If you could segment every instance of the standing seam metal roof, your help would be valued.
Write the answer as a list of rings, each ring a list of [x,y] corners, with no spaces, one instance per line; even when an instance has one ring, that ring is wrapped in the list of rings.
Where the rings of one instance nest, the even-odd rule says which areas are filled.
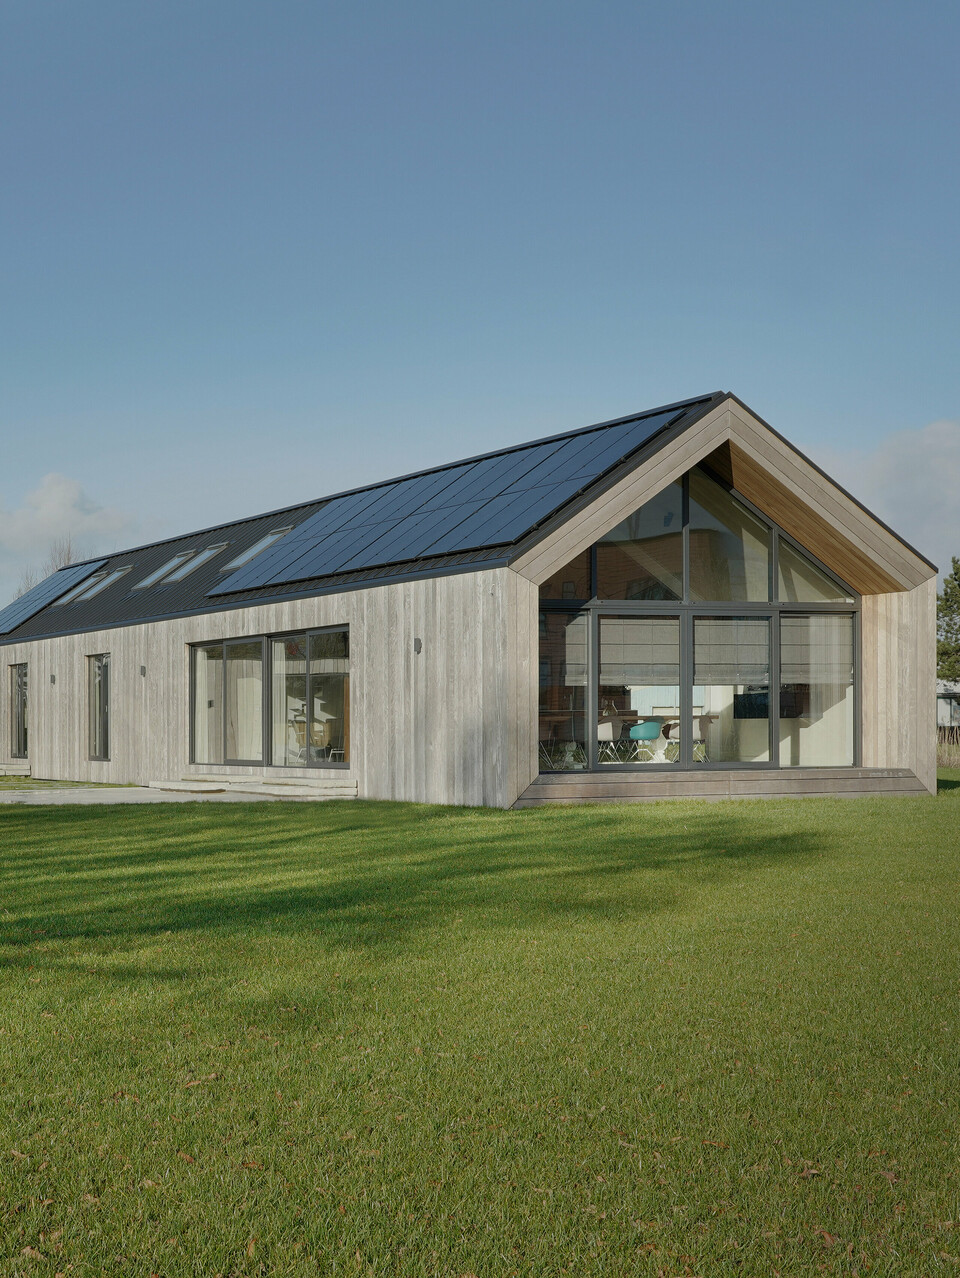
[[[634,454],[672,428],[681,429],[724,397],[719,392],[364,487],[71,566],[69,583],[57,589],[56,573],[37,588],[44,601],[0,639],[4,643],[140,623],[414,577],[466,571],[507,562],[518,546],[548,522],[555,524],[566,507],[619,472]],[[200,551],[223,541],[224,549],[178,582],[158,582],[139,590],[136,585],[181,551]],[[109,572],[129,566],[130,571],[90,599],[56,603],[69,588],[99,568]],[[294,530],[227,577],[222,569],[269,532],[291,523]],[[29,612],[29,595],[16,602]]]

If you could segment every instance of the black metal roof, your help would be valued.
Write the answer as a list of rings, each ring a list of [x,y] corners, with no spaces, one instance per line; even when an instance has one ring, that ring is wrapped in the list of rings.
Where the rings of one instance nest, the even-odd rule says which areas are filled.
[[[324,498],[117,553],[60,571],[0,613],[0,644],[147,622],[412,578],[461,572],[504,564],[616,479],[649,448],[657,448],[725,397],[718,392]],[[139,585],[179,554],[196,553],[220,545],[224,547],[178,581],[162,579],[151,585]],[[229,575],[224,569],[271,532],[291,525],[293,530]],[[77,597],[73,587],[99,571],[106,585],[89,598]],[[122,569],[128,570],[109,582],[105,577]]]

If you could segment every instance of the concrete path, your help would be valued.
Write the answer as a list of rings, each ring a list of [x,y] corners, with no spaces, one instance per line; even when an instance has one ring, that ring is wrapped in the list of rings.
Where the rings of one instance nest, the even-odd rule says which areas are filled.
[[[164,791],[145,787],[100,788],[90,789],[78,787],[46,790],[0,790],[0,805],[97,805],[163,803],[296,801],[298,797],[250,792],[209,792],[205,793]]]

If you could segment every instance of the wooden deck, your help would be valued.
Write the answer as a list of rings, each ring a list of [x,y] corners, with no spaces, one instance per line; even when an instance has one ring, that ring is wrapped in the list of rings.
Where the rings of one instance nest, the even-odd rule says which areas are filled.
[[[929,793],[913,773],[905,769],[847,768],[792,768],[780,770],[617,771],[585,773],[567,772],[543,773],[521,794],[513,807],[524,808],[550,803],[568,804],[589,802],[618,803],[652,802],[667,799],[690,798],[715,800],[737,798],[832,797],[863,797],[881,795],[921,795]]]

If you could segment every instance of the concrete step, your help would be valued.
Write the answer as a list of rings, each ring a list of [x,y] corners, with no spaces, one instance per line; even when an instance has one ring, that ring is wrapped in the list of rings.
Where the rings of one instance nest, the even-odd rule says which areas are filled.
[[[13,762],[0,765],[0,775],[6,776],[29,777],[31,773],[30,763],[26,762],[21,763]]]
[[[537,806],[547,803],[581,803],[585,802],[630,803],[685,798],[703,799],[817,797],[862,797],[876,795],[915,795],[927,793],[913,772],[903,769],[830,769],[652,771],[647,773],[614,769],[593,773],[544,773],[524,791],[514,806],[519,808]]]
[[[193,777],[176,780],[151,781],[148,788],[180,793],[233,793],[285,798],[298,798],[315,800],[356,798],[358,794],[358,784],[356,780],[285,780],[275,781],[261,777]]]

